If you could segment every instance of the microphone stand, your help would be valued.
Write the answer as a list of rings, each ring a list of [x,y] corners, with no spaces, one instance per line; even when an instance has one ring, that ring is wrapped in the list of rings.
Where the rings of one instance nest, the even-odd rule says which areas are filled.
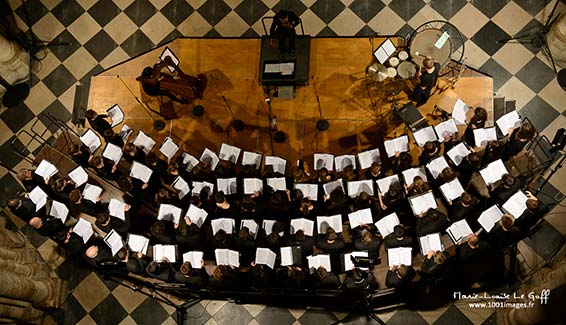
[[[218,92],[221,96],[229,113],[232,118],[232,122],[231,123],[233,127],[236,131],[242,131],[245,127],[245,125],[243,121],[234,117],[234,114],[226,98],[218,86],[214,76],[211,75],[211,78],[210,78],[213,82]]]
[[[316,129],[321,132],[327,131],[329,127],[329,123],[328,120],[324,119],[322,113],[319,95],[318,94],[316,84],[313,76],[312,78],[313,86],[315,93],[317,101],[320,118],[317,122],[316,125]]]

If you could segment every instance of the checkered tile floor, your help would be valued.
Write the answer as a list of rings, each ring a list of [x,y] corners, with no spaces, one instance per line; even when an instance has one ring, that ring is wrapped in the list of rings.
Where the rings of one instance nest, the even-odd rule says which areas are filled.
[[[29,25],[40,40],[69,43],[69,45],[49,47],[33,76],[30,96],[20,106],[0,109],[0,151],[3,163],[12,168],[26,167],[26,163],[13,153],[10,143],[21,148],[23,144],[13,136],[20,130],[29,130],[41,112],[48,112],[69,123],[77,84],[88,84],[89,77],[115,64],[180,36],[214,37],[229,36],[256,37],[263,34],[262,17],[271,16],[281,8],[291,9],[301,16],[306,33],[315,36],[362,36],[377,33],[407,35],[424,22],[436,19],[447,20],[456,26],[466,38],[466,64],[493,75],[495,94],[516,101],[519,113],[530,118],[539,131],[551,138],[559,127],[566,125],[566,93],[560,88],[547,58],[528,44],[499,44],[495,41],[540,27],[546,20],[555,1],[499,0],[303,0],[299,1],[281,0],[98,0],[9,0],[19,26],[29,34]],[[51,318],[59,323],[129,324],[134,323],[174,323],[174,310],[123,287],[106,282],[98,275],[56,255],[53,242],[35,234],[28,226],[19,225],[45,257],[59,266],[56,271],[61,277],[69,279],[74,290],[62,309],[52,313]],[[207,324],[288,323],[329,323],[346,316],[318,310],[290,310],[253,305],[239,305],[214,301],[200,303],[189,310],[189,323]],[[416,311],[400,310],[378,315],[389,324],[454,323],[463,324],[495,323],[493,310],[468,310],[465,305],[454,304],[432,311]],[[542,228],[533,238],[521,242],[519,259],[526,265],[534,265],[543,260],[566,233],[565,208],[559,207],[547,216]],[[14,176],[0,169],[0,199],[2,203],[20,189]],[[549,200],[557,194],[566,193],[566,168],[556,174],[544,191]],[[38,148],[33,143],[26,149],[32,153]],[[558,10],[566,10],[562,0]]]

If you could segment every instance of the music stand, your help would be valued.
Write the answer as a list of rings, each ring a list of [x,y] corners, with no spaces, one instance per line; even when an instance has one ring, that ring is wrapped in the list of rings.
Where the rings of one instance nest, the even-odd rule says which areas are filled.
[[[396,113],[412,132],[414,132],[428,125],[428,123],[421,113],[413,103],[410,102],[395,110]]]

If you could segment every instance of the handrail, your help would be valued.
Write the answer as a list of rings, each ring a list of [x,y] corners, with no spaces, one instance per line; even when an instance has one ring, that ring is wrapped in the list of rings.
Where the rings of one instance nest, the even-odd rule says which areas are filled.
[[[262,24],[264,31],[265,35],[268,36],[269,36],[269,34],[266,27],[265,22],[266,19],[270,19],[272,20],[276,17],[274,16],[270,16],[266,17],[263,17],[262,20]],[[299,16],[299,23],[301,30],[301,35],[304,35],[304,30],[302,22],[302,20]]]

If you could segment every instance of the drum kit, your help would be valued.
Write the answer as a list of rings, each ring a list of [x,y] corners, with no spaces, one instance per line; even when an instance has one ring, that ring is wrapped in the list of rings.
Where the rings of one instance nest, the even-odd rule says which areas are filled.
[[[417,69],[414,63],[408,61],[410,55],[405,51],[400,51],[397,55],[389,58],[385,65],[377,62],[370,64],[366,69],[369,78],[375,81],[380,82],[384,81],[387,79],[398,79],[407,80],[412,78],[416,75]]]

